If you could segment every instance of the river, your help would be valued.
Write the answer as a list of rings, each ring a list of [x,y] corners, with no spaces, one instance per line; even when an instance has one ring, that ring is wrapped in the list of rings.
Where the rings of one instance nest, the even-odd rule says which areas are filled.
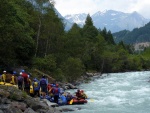
[[[83,89],[88,96],[88,103],[83,105],[74,105],[66,106],[76,110],[70,113],[150,113],[150,82],[148,82],[150,78],[150,71],[143,71],[141,72],[132,72],[120,73],[104,74],[99,78],[87,84],[84,84],[80,85],[80,89]],[[71,90],[71,92],[75,92],[77,90]],[[78,109],[81,108],[80,110]]]

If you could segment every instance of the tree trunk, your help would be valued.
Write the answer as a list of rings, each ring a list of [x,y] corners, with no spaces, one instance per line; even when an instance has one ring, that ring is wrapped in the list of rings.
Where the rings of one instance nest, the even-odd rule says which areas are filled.
[[[37,36],[36,40],[36,44],[35,57],[37,56],[38,47],[39,43],[39,40],[41,28],[41,20],[39,16],[39,23]]]
[[[45,54],[45,58],[47,54],[49,41],[47,37],[46,45]]]

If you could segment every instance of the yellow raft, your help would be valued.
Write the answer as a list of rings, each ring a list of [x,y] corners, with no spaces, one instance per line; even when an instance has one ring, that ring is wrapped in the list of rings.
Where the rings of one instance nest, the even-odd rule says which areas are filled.
[[[18,85],[14,85],[10,83],[4,82],[0,82],[0,85],[10,86],[14,86],[14,87],[18,88]],[[33,86],[31,84],[30,87],[30,94],[34,94]]]
[[[0,85],[10,86],[19,87],[16,85],[14,85],[10,83],[4,82],[0,82]]]

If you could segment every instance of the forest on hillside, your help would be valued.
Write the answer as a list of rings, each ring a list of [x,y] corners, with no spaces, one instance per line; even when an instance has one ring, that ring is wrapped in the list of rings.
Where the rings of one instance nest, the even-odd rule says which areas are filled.
[[[119,32],[113,33],[114,38],[115,37],[114,39],[116,43],[120,43],[118,42],[122,41],[126,44],[132,44],[144,42],[150,42],[150,22],[148,23],[144,26],[139,28],[136,28],[131,31],[125,30]]]
[[[50,0],[2,0],[0,6],[0,72],[7,67],[12,67],[27,66],[30,70],[37,69],[50,75],[56,79],[55,80],[72,82],[81,76],[86,72],[100,72],[104,73],[117,72],[133,71],[150,69],[150,49],[145,49],[145,51],[139,54],[134,54],[133,46],[126,45],[122,42],[115,44],[113,37],[110,31],[105,28],[101,30],[96,28],[93,24],[92,18],[88,15],[85,22],[85,25],[81,29],[77,24],[73,24],[72,28],[68,31],[64,31],[65,25],[61,19],[57,15],[54,10],[54,1]]]

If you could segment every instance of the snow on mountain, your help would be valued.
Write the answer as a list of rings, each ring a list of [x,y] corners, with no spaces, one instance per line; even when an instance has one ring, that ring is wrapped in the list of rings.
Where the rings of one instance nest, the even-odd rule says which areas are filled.
[[[93,21],[93,23],[95,27],[103,29],[105,26],[106,28],[106,29],[111,31],[113,34],[113,32],[117,32],[125,29],[128,30],[133,30],[134,28],[138,28],[144,26],[147,22],[148,24],[149,20],[144,18],[144,17],[139,14],[136,12],[130,13],[126,13],[118,11],[110,10],[107,10],[103,11],[99,11],[92,15],[91,17]],[[83,13],[79,14],[69,15],[64,16],[65,19],[71,23],[76,23],[81,26],[83,26],[85,24],[85,20],[87,16],[87,14]]]
[[[87,14],[83,13],[79,14],[69,15],[67,15],[64,17],[65,19],[72,23],[76,23],[82,26],[84,25],[86,17],[87,17]]]

